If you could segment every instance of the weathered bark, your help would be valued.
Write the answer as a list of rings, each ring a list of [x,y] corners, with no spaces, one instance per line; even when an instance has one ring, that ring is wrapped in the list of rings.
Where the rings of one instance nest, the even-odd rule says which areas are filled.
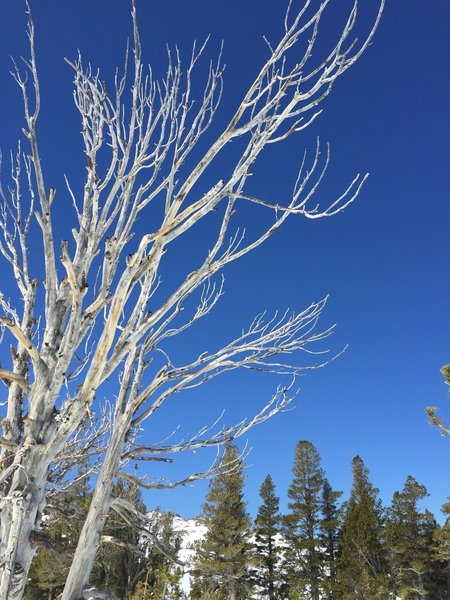
[[[56,400],[60,393],[63,380],[57,369],[50,370],[46,362],[41,358],[42,363],[35,369],[35,381],[28,397],[28,413],[24,419],[20,419],[23,441],[17,444],[15,454],[5,455],[3,463],[7,465],[3,471],[2,486],[5,495],[0,500],[2,507],[0,522],[0,551],[2,559],[0,563],[0,600],[18,600],[22,597],[30,565],[36,549],[33,543],[33,532],[39,531],[46,502],[46,492],[49,468],[66,440],[59,430],[63,427],[69,436],[79,424],[84,410],[73,410],[76,416],[69,424],[60,422],[54,408]]]
[[[228,600],[237,600],[236,589],[235,583],[234,580],[231,579],[228,584]]]
[[[113,484],[119,467],[123,443],[128,429],[128,423],[122,418],[122,424],[116,424],[96,485],[88,512],[82,528],[77,546],[61,599],[62,600],[79,600],[85,588],[89,583],[89,579],[101,541],[102,535],[111,505]]]
[[[18,600],[22,597],[32,559],[36,549],[32,542],[32,532],[39,530],[43,510],[45,502],[45,489],[47,477],[47,458],[40,447],[32,446],[24,458],[20,468],[15,472],[9,498],[2,498],[1,537],[1,549],[2,563],[0,567],[0,600]],[[26,477],[27,473],[33,473],[33,477]]]
[[[13,166],[8,198],[0,185],[0,260],[5,259],[23,303],[16,307],[0,292],[0,340],[12,343],[11,365],[0,369],[0,379],[8,388],[6,419],[1,420],[0,503],[0,600],[20,600],[33,555],[33,532],[38,532],[45,508],[49,471],[84,419],[97,413],[96,395],[105,381],[116,382],[115,418],[111,426],[111,438],[64,593],[64,600],[87,598],[86,586],[111,502],[112,483],[116,476],[138,479],[118,469],[129,461],[174,460],[166,457],[204,447],[221,446],[283,409],[289,402],[295,377],[304,368],[316,368],[324,364],[297,365],[286,358],[327,337],[332,331],[314,332],[326,300],[315,302],[303,311],[268,317],[261,313],[236,339],[210,353],[199,347],[197,356],[185,365],[171,360],[164,341],[182,333],[211,311],[222,294],[223,283],[213,278],[228,265],[262,245],[292,214],[311,219],[333,216],[348,207],[360,192],[368,175],[357,176],[337,199],[321,211],[309,202],[325,174],[329,160],[329,149],[321,167],[319,142],[308,166],[305,154],[291,197],[284,202],[251,196],[244,190],[253,165],[264,148],[306,128],[321,112],[316,108],[330,92],[335,81],[358,60],[373,38],[384,4],[383,0],[371,31],[358,47],[351,39],[357,15],[355,3],[335,47],[322,62],[311,64],[320,20],[329,0],[312,9],[309,0],[293,15],[290,3],[280,44],[270,48],[270,55],[221,134],[201,154],[190,172],[184,172],[195,148],[214,118],[221,95],[223,66],[211,63],[202,97],[194,102],[192,86],[194,70],[206,46],[194,50],[186,69],[170,54],[166,77],[161,83],[144,73],[135,7],[132,0],[133,48],[129,105],[125,107],[124,96],[129,88],[126,74],[108,87],[90,67],[84,68],[80,58],[73,63],[76,106],[80,113],[84,155],[87,161],[85,184],[80,198],[66,182],[74,209],[73,248],[68,242],[55,239],[52,205],[57,191],[46,184],[36,130],[41,98],[34,49],[34,25],[29,11],[28,33],[31,53],[24,76],[16,66],[13,74],[23,94],[25,121],[23,132],[29,146],[30,158],[19,149]],[[172,443],[147,441],[139,446],[134,436],[173,395],[190,389],[238,367],[290,376],[288,385],[280,385],[270,401],[247,420],[225,427],[199,425],[199,432]],[[159,305],[153,305],[167,248],[220,208],[222,217],[196,269],[183,274]],[[271,212],[273,222],[248,239],[239,233],[245,226],[234,228],[236,205],[249,203]],[[203,174],[217,164],[224,148],[236,139],[247,142],[231,167],[227,157],[228,179],[209,186],[202,183]],[[41,302],[36,303],[37,284],[28,261],[29,229],[35,220],[42,236],[39,250],[45,274]],[[161,219],[135,243],[136,222],[162,198]],[[137,483],[156,489],[185,484],[206,475],[195,472],[176,482]],[[199,295],[191,315],[183,308],[194,306],[193,295]],[[33,103],[28,98],[29,86],[33,91]]]

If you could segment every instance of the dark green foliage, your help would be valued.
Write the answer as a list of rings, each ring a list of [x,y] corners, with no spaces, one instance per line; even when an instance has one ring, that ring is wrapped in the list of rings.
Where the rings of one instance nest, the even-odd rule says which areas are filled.
[[[450,563],[450,497],[449,501],[444,504],[441,509],[446,518],[445,524],[441,527],[434,533],[435,553],[436,557],[446,562]]]
[[[444,365],[441,369],[441,372],[447,385],[450,387],[450,364],[446,364],[448,365]]]
[[[279,544],[279,538],[281,526],[281,517],[279,511],[279,499],[276,495],[274,482],[268,474],[260,488],[260,495],[263,502],[259,507],[254,528],[255,541],[254,548],[257,566],[256,586],[258,597],[275,600],[283,597],[283,577],[281,561],[281,553],[282,549]]]
[[[289,544],[288,559],[289,585],[291,597],[297,597],[292,594],[304,594],[301,597],[319,600],[321,588],[322,554],[319,548],[320,509],[321,503],[320,495],[324,479],[324,475],[320,465],[320,456],[312,443],[303,439],[296,446],[293,470],[294,477],[288,491],[290,501],[288,505],[290,512],[285,518],[285,534]]]
[[[319,531],[320,547],[322,551],[324,569],[322,573],[324,596],[329,600],[335,600],[337,597],[336,593],[337,585],[337,559],[341,520],[341,511],[337,505],[338,500],[343,493],[340,491],[333,491],[327,479],[325,479],[323,485],[320,505],[322,514],[322,518],[320,522]]]
[[[449,426],[445,423],[443,419],[437,416],[437,407],[433,406],[428,406],[426,409],[429,419],[430,424],[437,426],[439,428],[442,435],[447,436],[450,434],[450,430]],[[444,380],[448,387],[450,384],[450,364],[446,364],[441,368],[441,372],[444,377]],[[449,390],[450,393],[450,387]]]
[[[161,589],[170,590],[173,600],[184,598],[179,588],[180,575],[169,560],[142,538],[134,529],[124,522],[112,512],[105,527],[104,535],[125,543],[127,548],[113,543],[104,543],[99,550],[90,580],[92,585],[114,592],[121,599],[134,598],[132,591],[147,590],[149,595],[141,594],[145,598],[161,598]],[[88,491],[87,482],[81,479],[79,485],[75,487],[58,502],[60,513],[51,516],[46,522],[43,528],[43,534],[53,548],[40,547],[33,562],[25,595],[25,600],[55,600],[62,591],[85,516],[90,504],[92,493]],[[150,528],[175,555],[180,547],[180,536],[173,533],[172,516],[155,512]],[[135,486],[127,483],[119,483],[114,486],[113,494],[132,502],[139,511],[146,512],[139,489]]]
[[[340,597],[346,600],[372,600],[388,598],[388,583],[385,550],[382,543],[383,535],[383,527],[381,507],[377,498],[378,490],[372,486],[368,478],[368,471],[360,457],[356,456],[352,461],[353,479],[352,489],[345,516],[340,547],[340,556],[338,562],[338,580]]]
[[[450,512],[450,498],[442,507],[442,512],[446,517],[444,525],[440,527],[437,527],[433,533],[433,556],[435,560],[436,569],[438,573],[435,572],[435,579],[439,581],[440,590],[442,590],[443,595],[439,599],[439,600],[447,598],[447,595],[450,595]]]
[[[395,493],[387,516],[383,513],[376,490],[370,482],[368,471],[360,457],[353,458],[353,483],[350,498],[343,509],[338,506],[341,493],[332,489],[321,468],[319,454],[311,443],[303,440],[297,444],[293,469],[293,479],[289,489],[289,515],[280,517],[279,502],[272,479],[267,475],[260,489],[261,502],[252,532],[243,497],[243,466],[235,446],[226,447],[224,469],[210,485],[204,508],[204,519],[209,529],[205,539],[198,545],[189,600],[285,600],[449,600],[450,594],[450,500],[442,508],[447,521],[440,527],[431,513],[419,507],[427,493],[426,488],[409,475],[402,490]],[[103,534],[125,543],[126,547],[110,543],[101,545],[91,578],[92,584],[115,593],[120,600],[187,600],[181,588],[181,569],[112,512]],[[83,522],[92,497],[87,480],[81,469],[76,485],[58,497],[34,541],[38,546],[25,593],[24,600],[56,600],[62,591]],[[176,556],[180,550],[182,535],[174,530],[174,516],[155,509],[149,517],[149,530]],[[132,485],[121,483],[115,485],[113,493],[132,502],[142,513],[146,512],[138,489]],[[253,533],[254,544],[248,541]]]
[[[394,494],[386,527],[386,537],[391,557],[391,572],[394,585],[394,592],[402,598],[416,600],[428,597],[434,569],[431,550],[432,534],[435,528],[435,522],[433,516],[428,511],[420,512],[418,505],[427,495],[426,486],[420,485],[413,477],[408,476],[402,491]]]
[[[40,536],[41,541],[31,567],[24,596],[24,600],[53,600],[59,596],[63,589],[87,510],[91,500],[91,494],[88,490],[88,483],[81,472],[76,484],[71,487],[70,491],[60,494],[57,500],[57,510],[50,513],[44,522]]]
[[[99,550],[91,576],[91,583],[100,588],[112,591],[120,598],[127,598],[134,588],[137,582],[142,576],[146,569],[145,547],[137,531],[131,527],[112,511],[104,528],[103,536],[109,536],[127,544],[129,549],[112,543],[103,543]],[[140,490],[137,486],[120,481],[113,487],[113,495],[131,501],[138,510],[145,513],[146,508],[142,501]],[[131,550],[136,547],[136,551]]]
[[[62,592],[71,563],[72,556],[75,548],[79,533],[79,524],[73,522],[69,519],[59,519],[43,529],[44,533],[51,541],[54,550],[43,546],[39,548],[34,560],[29,574],[29,578],[25,593],[25,600],[39,600],[43,597],[47,600],[54,600]]]
[[[196,580],[191,598],[211,598],[235,600],[247,600],[249,596],[249,553],[250,549],[249,538],[250,521],[243,498],[243,466],[240,460],[237,448],[230,444],[225,450],[223,471],[211,482],[206,502],[203,507],[205,520],[208,528],[206,536],[199,546],[196,558]]]

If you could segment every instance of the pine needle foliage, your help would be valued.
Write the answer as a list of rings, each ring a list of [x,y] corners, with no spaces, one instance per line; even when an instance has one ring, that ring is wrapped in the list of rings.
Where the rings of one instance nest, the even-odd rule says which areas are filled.
[[[351,493],[344,520],[338,565],[339,570],[338,579],[340,596],[346,600],[383,600],[389,598],[386,558],[383,543],[383,526],[382,511],[378,496],[378,491],[369,480],[369,473],[362,460],[359,456],[355,456],[352,462],[353,480]]]
[[[73,485],[68,491],[59,495],[55,503],[57,507],[56,512],[48,514],[40,533],[41,541],[31,567],[24,595],[24,600],[55,600],[62,592],[78,540],[84,518],[90,504],[92,495],[89,490],[88,481],[84,479],[80,470],[77,484]]]
[[[284,587],[282,565],[282,555],[283,549],[280,543],[281,517],[279,510],[279,499],[276,494],[275,485],[270,475],[267,475],[260,488],[260,496],[263,503],[259,506],[254,528],[254,535],[255,539],[254,548],[257,564],[257,585],[258,595],[261,599],[276,600],[284,597]]]
[[[447,502],[444,503],[441,509],[445,517],[445,522],[443,526],[436,528],[433,534],[433,545],[434,555],[440,567],[440,572],[443,590],[450,590],[450,497]]]
[[[297,443],[292,471],[294,476],[288,491],[289,502],[288,507],[290,512],[285,518],[285,534],[290,546],[288,557],[289,585],[292,593],[302,593],[306,599],[319,600],[321,592],[321,582],[322,554],[319,548],[319,540],[321,493],[324,480],[324,474],[320,464],[320,456],[312,443],[306,440],[302,440]]]
[[[428,597],[427,582],[430,578],[432,571],[430,544],[431,540],[430,531],[435,528],[433,516],[427,511],[420,511],[419,504],[427,495],[426,487],[418,483],[412,476],[408,477],[401,492],[395,492],[390,510],[386,528],[386,536],[391,556],[391,567],[395,593],[402,599],[420,599]]]
[[[429,419],[428,419],[430,424],[438,427],[440,431],[442,436],[448,436],[450,433],[450,429],[448,425],[442,418],[437,415],[438,408],[434,406],[429,406],[425,409],[427,414]],[[446,364],[441,369],[441,373],[447,386],[449,386],[449,393],[450,391],[450,364]]]
[[[114,592],[118,598],[128,598],[140,578],[145,571],[146,559],[144,542],[138,532],[127,524],[112,511],[105,526],[104,534],[127,544],[132,548],[136,548],[136,552],[124,547],[109,543],[102,544],[97,555],[93,570],[91,579],[94,585]],[[119,480],[113,487],[113,495],[131,501],[140,512],[145,512],[146,508],[142,500],[141,490],[136,485]]]
[[[337,578],[337,563],[342,511],[338,506],[338,501],[343,492],[333,490],[328,480],[325,478],[323,484],[321,499],[321,506],[322,518],[320,522],[320,546],[322,550],[324,568],[322,575],[323,581],[324,597],[328,600],[336,600]]]
[[[192,596],[194,598],[212,598],[232,600],[246,600],[250,597],[249,590],[250,585],[249,566],[251,545],[249,539],[251,522],[246,510],[246,504],[243,498],[243,488],[244,482],[243,465],[236,446],[231,444],[225,448],[223,468],[216,478],[211,481],[206,501],[203,507],[204,518],[208,528],[205,538],[198,547],[195,569],[197,577]]]

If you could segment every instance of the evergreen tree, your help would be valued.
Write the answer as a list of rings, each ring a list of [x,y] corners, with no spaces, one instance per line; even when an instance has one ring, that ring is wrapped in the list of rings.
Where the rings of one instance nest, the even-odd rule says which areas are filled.
[[[211,483],[203,510],[208,529],[205,537],[199,545],[195,563],[197,575],[191,598],[212,598],[234,600],[247,600],[249,596],[249,573],[248,564],[250,547],[249,538],[250,521],[243,498],[243,486],[244,482],[243,467],[235,445],[227,445],[224,456],[224,468]]]
[[[435,553],[438,558],[442,560],[450,563],[450,497],[447,502],[443,505],[441,510],[445,517],[445,524],[436,531],[434,535],[435,549]]]
[[[260,487],[260,495],[263,502],[259,508],[254,527],[255,541],[255,554],[257,558],[257,583],[258,597],[275,600],[283,597],[283,588],[279,539],[281,523],[281,517],[279,511],[279,499],[276,495],[274,482],[268,474]]]
[[[42,525],[41,540],[38,550],[33,560],[24,595],[24,600],[54,600],[59,596],[63,589],[77,543],[83,522],[91,500],[88,482],[84,476],[84,469],[80,468],[77,478],[77,483],[67,491],[59,495],[55,504],[58,510],[49,514]]]
[[[83,478],[81,473],[78,483],[57,499],[58,513],[49,515],[42,528],[42,543],[34,559],[24,597],[28,600],[54,600],[59,596],[63,589],[84,520],[92,498],[87,479]],[[108,543],[102,545],[97,555],[91,579],[92,585],[107,587],[120,598],[128,599],[138,580],[145,575],[149,558],[153,556],[137,532],[126,524],[112,512],[105,527],[104,534],[128,545],[128,548]],[[147,510],[142,502],[140,490],[134,485],[119,483],[114,486],[114,494],[133,502],[142,513]],[[129,549],[134,547],[142,552],[140,554]]]
[[[324,565],[323,584],[325,597],[329,600],[335,600],[337,597],[336,593],[337,583],[336,584],[338,545],[340,530],[340,518],[341,512],[337,505],[338,500],[343,492],[333,490],[327,479],[325,479],[323,484],[321,500],[321,507],[322,517],[319,528],[320,547],[322,548]]]
[[[448,595],[450,588],[450,497],[449,501],[444,504],[441,509],[446,518],[443,526],[437,527],[433,533],[433,545],[434,555],[439,573],[435,580],[439,580],[443,595],[441,597],[435,596],[441,600],[446,598],[446,592]]]
[[[385,553],[382,542],[383,528],[381,507],[377,498],[378,490],[371,485],[368,476],[368,471],[360,457],[356,456],[352,461],[353,479],[351,494],[347,507],[343,525],[338,564],[338,581],[340,597],[346,600],[372,600],[388,598]]]
[[[435,537],[440,529],[434,516],[430,511],[426,510],[424,522],[425,527],[424,529],[427,551],[427,557],[426,559],[427,565],[425,581],[425,588],[428,592],[427,600],[432,598],[434,600],[448,600],[450,591],[448,576],[448,563],[439,559],[436,553],[435,542]]]
[[[42,528],[43,533],[48,540],[46,544],[40,547],[33,561],[24,595],[25,600],[53,600],[57,598],[63,589],[81,528],[81,524],[75,519],[58,517]]]
[[[288,491],[290,512],[285,518],[285,534],[291,545],[288,554],[289,587],[291,596],[302,594],[301,598],[309,598],[313,600],[319,600],[322,586],[321,580],[322,554],[319,548],[320,507],[321,503],[320,494],[325,476],[320,466],[320,457],[312,442],[303,440],[297,443],[293,468],[294,477]]]
[[[428,597],[434,584],[435,561],[432,552],[432,534],[436,527],[433,515],[428,511],[419,511],[418,503],[428,495],[425,486],[419,484],[412,476],[408,476],[402,491],[395,493],[393,499],[386,528],[386,536],[391,557],[394,592],[402,598],[414,600],[420,600]]]

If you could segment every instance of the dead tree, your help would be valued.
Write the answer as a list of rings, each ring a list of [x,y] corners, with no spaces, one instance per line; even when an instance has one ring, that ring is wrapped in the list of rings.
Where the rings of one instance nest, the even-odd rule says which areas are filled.
[[[301,312],[259,316],[233,340],[216,350],[198,349],[195,359],[176,365],[165,349],[167,340],[184,332],[212,310],[223,293],[222,269],[262,245],[291,215],[312,219],[330,217],[344,210],[357,197],[368,175],[357,175],[343,192],[322,209],[311,201],[326,172],[330,157],[328,146],[322,158],[320,142],[310,155],[305,152],[289,199],[273,199],[249,195],[246,184],[261,150],[307,128],[320,115],[320,102],[329,95],[335,81],[357,61],[373,39],[384,4],[382,0],[371,30],[361,42],[354,35],[358,7],[356,0],[336,44],[322,61],[312,59],[320,22],[330,0],[305,0],[297,12],[290,2],[284,21],[284,33],[278,45],[268,44],[269,56],[225,128],[212,143],[202,147],[203,135],[216,116],[222,92],[222,60],[211,64],[199,102],[194,102],[193,78],[206,45],[195,46],[184,71],[178,52],[168,54],[167,74],[160,82],[143,66],[134,2],[132,7],[133,45],[123,71],[110,86],[80,59],[68,62],[74,73],[74,101],[81,117],[86,174],[83,191],[77,192],[66,178],[65,197],[71,199],[73,216],[72,241],[56,239],[53,206],[58,196],[47,180],[36,127],[40,111],[40,88],[34,48],[34,24],[28,8],[28,31],[31,53],[24,73],[16,66],[14,76],[23,94],[25,122],[23,133],[29,149],[13,155],[9,184],[0,188],[0,252],[9,266],[22,303],[16,303],[0,292],[2,342],[11,344],[11,361],[0,370],[7,393],[1,440],[0,600],[21,599],[34,551],[32,540],[46,507],[49,473],[85,418],[98,410],[96,396],[107,381],[117,383],[108,444],[104,453],[93,498],[62,600],[86,598],[89,576],[108,512],[113,508],[130,520],[134,510],[111,497],[114,478],[125,477],[148,487],[172,487],[203,477],[205,473],[187,475],[181,482],[138,479],[127,470],[128,461],[172,460],[169,455],[224,444],[272,416],[290,402],[293,377],[303,368],[295,357],[331,332],[314,329],[326,301],[315,302]],[[241,368],[263,370],[291,377],[254,416],[233,426],[211,425],[190,436],[142,445],[139,432],[173,395],[199,386],[227,371]],[[194,271],[185,273],[162,299],[158,287],[166,253],[215,212],[222,217],[211,221],[211,239]],[[271,224],[252,238],[239,227],[239,208],[249,203],[272,215]],[[206,190],[203,182],[231,141],[241,140],[230,174]],[[46,278],[39,282],[30,265],[29,245],[34,227],[39,231],[39,243],[33,241],[33,251],[41,254]],[[144,233],[138,222],[144,214],[151,225]],[[188,169],[195,150],[201,157]]]

